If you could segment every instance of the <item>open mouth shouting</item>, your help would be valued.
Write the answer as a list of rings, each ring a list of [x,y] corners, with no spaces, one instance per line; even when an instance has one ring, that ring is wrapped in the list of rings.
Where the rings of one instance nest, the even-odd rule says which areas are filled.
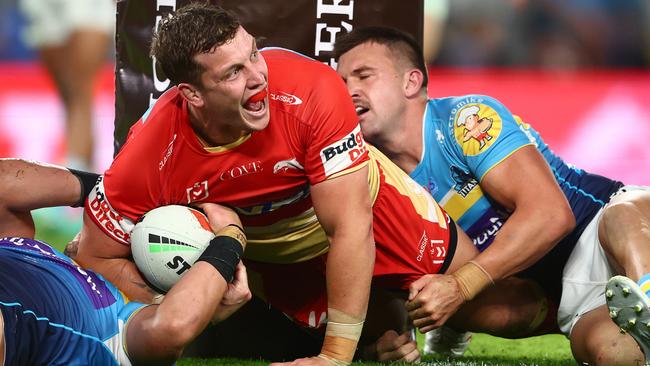
[[[267,89],[265,88],[260,91],[252,96],[244,103],[243,108],[248,112],[253,115],[263,115],[266,109],[266,105]]]
[[[368,107],[367,103],[360,101],[355,101],[354,103],[357,116],[361,117],[370,110],[369,105]]]

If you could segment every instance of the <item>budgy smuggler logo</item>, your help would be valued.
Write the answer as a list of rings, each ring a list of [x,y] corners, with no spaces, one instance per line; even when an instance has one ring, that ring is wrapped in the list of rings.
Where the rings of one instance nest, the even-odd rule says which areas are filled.
[[[338,141],[332,144],[327,146],[321,150],[320,155],[324,168],[326,177],[336,173],[337,173],[346,169],[354,163],[368,150],[364,140],[359,126],[357,125],[353,131]]]
[[[488,149],[498,137],[502,129],[502,122],[500,117],[496,111],[488,105],[478,103],[476,104],[470,104],[465,106],[457,112],[454,121],[454,134],[457,141],[461,146],[465,155],[472,156],[480,154]]]

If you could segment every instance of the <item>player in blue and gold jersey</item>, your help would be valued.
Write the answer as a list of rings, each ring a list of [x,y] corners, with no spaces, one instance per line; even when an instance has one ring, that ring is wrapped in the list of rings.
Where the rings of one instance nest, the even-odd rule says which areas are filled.
[[[476,280],[476,286],[469,296],[447,276],[426,276],[412,285],[408,309],[416,327],[425,332],[440,323],[439,299],[458,298],[459,306],[481,293],[477,300],[464,306],[453,320],[483,331],[493,331],[502,320],[528,323],[509,336],[521,336],[541,331],[547,306],[557,304],[557,325],[571,340],[572,351],[577,361],[602,364],[632,364],[643,360],[643,354],[632,337],[619,333],[605,305],[605,283],[615,274],[624,274],[637,281],[650,271],[650,265],[639,259],[650,258],[650,234],[645,230],[650,224],[650,190],[646,187],[634,187],[578,169],[564,162],[550,150],[536,131],[493,98],[481,95],[427,99],[427,73],[419,44],[399,31],[383,28],[358,29],[337,40],[338,71],[345,81],[355,105],[364,137],[390,158],[433,195],[443,208],[470,236],[481,253],[466,266]],[[490,285],[515,275],[533,280],[543,288],[546,299],[539,301],[532,283],[511,282],[529,293],[527,297],[516,292],[493,295]],[[512,303],[511,309],[504,307],[498,317],[470,310],[490,301],[494,304]],[[530,317],[520,309],[532,303],[540,309]],[[650,340],[641,340],[634,326],[629,331],[642,345]]]

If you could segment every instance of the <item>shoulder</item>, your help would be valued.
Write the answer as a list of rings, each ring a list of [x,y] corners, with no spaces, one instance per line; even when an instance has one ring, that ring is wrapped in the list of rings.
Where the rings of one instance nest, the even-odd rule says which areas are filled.
[[[178,120],[184,118],[185,112],[183,108],[183,100],[176,88],[172,88],[163,94],[142,116],[131,128],[124,145],[120,151],[135,149],[139,145],[142,149],[147,150],[154,146],[169,144],[172,139],[176,139],[178,132]]]
[[[335,70],[326,64],[289,50],[276,48],[263,50],[263,54],[269,68],[269,90],[271,106],[288,113],[304,122],[312,124],[314,118],[320,118],[335,112],[345,114],[349,112],[354,113],[354,107],[345,85]]]
[[[173,87],[165,92],[157,99],[155,103],[150,106],[136,123],[131,127],[131,133],[135,130],[139,130],[143,126],[163,123],[173,121],[175,116],[182,112],[183,106],[183,100],[179,93],[177,88]]]
[[[269,68],[269,83],[272,88],[281,87],[292,87],[301,89],[312,93],[325,94],[329,92],[329,88],[333,88],[337,89],[345,86],[343,82],[334,69],[327,65],[321,62],[291,50],[280,48],[264,49],[262,52]]]
[[[467,106],[476,105],[484,105],[487,107],[501,111],[508,111],[504,104],[497,99],[487,95],[473,94],[466,94],[468,95],[456,96],[451,96],[442,98],[430,99],[429,104],[438,111],[452,114],[456,114]]]

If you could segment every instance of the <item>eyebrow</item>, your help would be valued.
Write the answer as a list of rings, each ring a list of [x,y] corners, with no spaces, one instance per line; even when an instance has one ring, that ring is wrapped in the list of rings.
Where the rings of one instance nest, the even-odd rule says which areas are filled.
[[[375,69],[369,66],[364,65],[352,70],[351,74],[354,75],[355,75],[368,71],[372,71]]]
[[[226,77],[233,71],[243,66],[243,63],[235,63],[224,70],[222,76],[221,74],[221,78],[225,78]],[[251,49],[251,54],[256,51],[257,51],[256,40],[254,37],[250,37],[252,38]]]

